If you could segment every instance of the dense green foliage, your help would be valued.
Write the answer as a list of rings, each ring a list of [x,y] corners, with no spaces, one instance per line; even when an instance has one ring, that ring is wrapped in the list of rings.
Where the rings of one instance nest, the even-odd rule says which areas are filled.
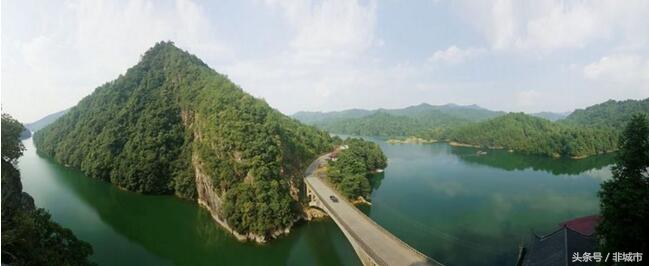
[[[450,140],[468,144],[486,147],[497,147],[514,150],[531,154],[538,154],[554,156],[584,157],[616,150],[621,129],[631,118],[634,114],[639,113],[649,114],[649,99],[643,100],[609,101],[589,107],[583,110],[577,110],[564,119],[552,122],[522,114],[510,114],[487,121],[450,130],[444,133],[444,137]]]
[[[387,137],[400,136],[409,136],[427,134],[431,129],[417,119],[403,116],[397,116],[382,112],[379,112],[365,117],[342,120],[329,123],[317,124],[317,126],[331,132],[341,133],[353,135],[370,136],[383,136]]]
[[[161,42],[146,52],[139,63],[128,70],[125,75],[100,87],[52,124],[36,133],[34,139],[39,151],[51,156],[60,162],[82,170],[87,175],[109,181],[123,188],[134,191],[159,194],[174,193],[178,196],[193,199],[198,197],[195,179],[198,170],[210,177],[211,188],[222,200],[221,213],[230,225],[243,233],[267,234],[290,225],[297,216],[295,205],[297,195],[289,193],[291,187],[300,189],[302,170],[318,155],[333,148],[333,141],[328,134],[313,127],[303,125],[271,108],[268,104],[247,94],[224,76],[215,72],[200,60],[168,42]]]
[[[416,136],[421,138],[434,139],[445,129],[465,125],[477,121],[482,121],[502,115],[504,113],[492,111],[475,106],[461,106],[452,104],[437,106],[424,104],[398,109],[391,109],[365,110],[355,109],[337,112],[322,113],[304,112],[296,113],[294,117],[306,123],[314,124],[318,127],[334,133],[369,136],[398,137]]]
[[[413,117],[424,117],[445,114],[448,116],[458,119],[477,122],[486,120],[506,114],[503,112],[493,111],[474,105],[467,105],[465,106],[453,104],[439,105],[438,106],[422,103],[422,104],[401,109],[388,109],[384,111],[394,115]]]
[[[632,100],[618,101],[610,100],[600,104],[594,105],[584,109],[576,110],[560,122],[565,124],[586,126],[593,127],[602,127],[613,128],[619,131],[629,122],[634,114],[641,113],[649,114],[649,98],[642,100]]]
[[[71,231],[60,226],[52,221],[50,215],[43,209],[35,208],[32,197],[22,191],[22,185],[20,179],[20,173],[15,167],[15,162],[22,154],[24,147],[18,139],[23,129],[22,125],[8,115],[2,114],[2,213],[2,263],[14,265],[91,265],[87,258],[92,252],[92,247],[88,244],[77,239]]]
[[[269,228],[277,230],[286,227],[294,222],[295,205],[291,198],[286,196],[286,191],[276,179],[268,182],[264,181],[250,184],[243,183],[226,192],[222,212],[236,231],[243,232],[250,232],[261,235],[265,234]]]
[[[1,129],[2,127],[1,136],[1,148],[2,160],[11,163],[15,163],[17,159],[23,155],[24,146],[20,140],[20,136],[24,129],[23,125],[19,122],[14,119],[8,114],[3,113],[2,115]]]
[[[649,204],[649,121],[646,115],[634,115],[621,136],[617,162],[613,169],[613,178],[602,183],[599,193],[601,214],[603,218],[597,229],[599,237],[603,246],[603,252],[641,252],[645,254],[649,253]]]
[[[351,199],[355,199],[361,196],[368,200],[372,189],[369,178],[369,174],[379,169],[384,169],[387,165],[387,159],[378,145],[375,143],[356,138],[352,138],[344,141],[342,147],[347,147],[336,152],[335,158],[329,162],[328,175],[329,180],[346,196]]]
[[[482,147],[510,149],[526,153],[547,155],[556,157],[561,156],[579,157],[603,153],[615,150],[617,146],[617,136],[614,131],[605,129],[566,126],[552,122],[548,120],[519,113],[511,113],[501,117],[451,130],[445,133],[445,138],[449,140]]]

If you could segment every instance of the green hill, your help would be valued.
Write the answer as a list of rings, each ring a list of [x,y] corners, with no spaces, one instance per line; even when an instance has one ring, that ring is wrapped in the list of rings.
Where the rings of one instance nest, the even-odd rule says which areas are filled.
[[[500,116],[506,114],[503,112],[490,110],[474,105],[458,105],[454,104],[434,105],[423,103],[421,104],[400,109],[378,109],[394,115],[413,117],[431,117],[436,115],[441,116],[441,114],[457,119],[477,122],[478,121],[482,121]]]
[[[578,125],[594,127],[609,127],[621,130],[631,118],[634,113],[645,113],[649,114],[649,98],[642,100],[631,100],[619,101],[611,100],[582,109],[576,110],[564,119],[559,121],[562,123],[572,125]]]
[[[37,132],[33,138],[38,151],[52,157],[60,163],[79,169],[89,176],[107,181],[127,190],[155,194],[174,194],[180,197],[197,200],[204,205],[226,226],[239,233],[240,237],[254,238],[261,241],[277,234],[292,226],[300,214],[298,197],[302,182],[302,172],[318,155],[332,149],[333,141],[327,133],[301,123],[278,112],[262,100],[252,97],[224,76],[211,69],[197,57],[177,48],[170,42],[160,42],[143,55],[140,62],[118,78],[101,86],[53,123]]]
[[[311,124],[333,133],[372,136],[394,137],[415,136],[425,138],[436,138],[442,130],[465,125],[471,122],[482,121],[503,115],[503,112],[492,111],[474,105],[464,106],[451,104],[435,106],[423,103],[419,105],[398,109],[382,109],[372,110],[352,109],[343,111],[322,113],[314,112],[304,112],[296,113],[293,117],[303,122]]]
[[[453,142],[488,148],[499,148],[518,151],[531,154],[542,154],[557,157],[561,156],[584,157],[616,150],[618,135],[611,129],[590,128],[581,126],[570,126],[535,117],[521,113],[509,113],[509,114],[483,122],[472,124],[445,132],[445,138]]]

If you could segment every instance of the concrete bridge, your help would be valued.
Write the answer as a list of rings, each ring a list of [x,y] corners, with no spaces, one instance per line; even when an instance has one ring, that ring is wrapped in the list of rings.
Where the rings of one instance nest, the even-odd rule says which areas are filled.
[[[329,158],[329,153],[319,158],[310,165],[306,172],[305,184],[306,186],[306,194],[309,200],[309,205],[320,209],[327,213],[335,222],[349,241],[363,264],[364,265],[442,265],[442,264],[417,251],[377,224],[354,206],[332,188],[323,180],[313,174],[316,169]],[[336,203],[330,198],[333,195],[338,199]]]

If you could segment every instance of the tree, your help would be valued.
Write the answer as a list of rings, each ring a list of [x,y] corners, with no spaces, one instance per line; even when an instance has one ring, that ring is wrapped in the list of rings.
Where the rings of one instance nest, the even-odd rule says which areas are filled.
[[[638,114],[633,116],[620,137],[620,150],[616,164],[613,169],[613,179],[603,182],[599,192],[601,213],[603,218],[597,229],[604,252],[641,252],[648,255],[649,249],[649,177],[648,173],[649,165],[649,122],[645,114]]]
[[[380,148],[378,144],[358,138],[349,138],[342,143],[349,147],[339,151],[336,161],[331,161],[328,170],[328,177],[330,182],[334,184],[339,191],[347,197],[351,199],[356,199],[361,196],[368,200],[372,187],[368,178],[370,173],[378,169],[386,168],[387,164],[387,159]]]
[[[20,157],[21,157],[25,148],[19,138],[20,135],[25,129],[23,125],[8,114],[2,114],[2,120],[1,124],[2,128],[1,137],[1,147],[2,159],[8,162],[13,163]]]

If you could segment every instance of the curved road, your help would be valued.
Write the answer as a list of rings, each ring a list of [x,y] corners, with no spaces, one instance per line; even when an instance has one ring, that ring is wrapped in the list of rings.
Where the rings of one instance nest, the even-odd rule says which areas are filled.
[[[317,196],[326,209],[327,213],[335,218],[342,230],[346,230],[369,256],[376,262],[381,265],[443,265],[419,252],[405,243],[377,224],[359,210],[333,189],[322,179],[313,175],[313,172],[328,159],[330,154],[327,154],[320,157],[309,166],[306,172],[305,182]],[[331,195],[335,195],[339,199],[338,202],[333,202],[330,198]]]

